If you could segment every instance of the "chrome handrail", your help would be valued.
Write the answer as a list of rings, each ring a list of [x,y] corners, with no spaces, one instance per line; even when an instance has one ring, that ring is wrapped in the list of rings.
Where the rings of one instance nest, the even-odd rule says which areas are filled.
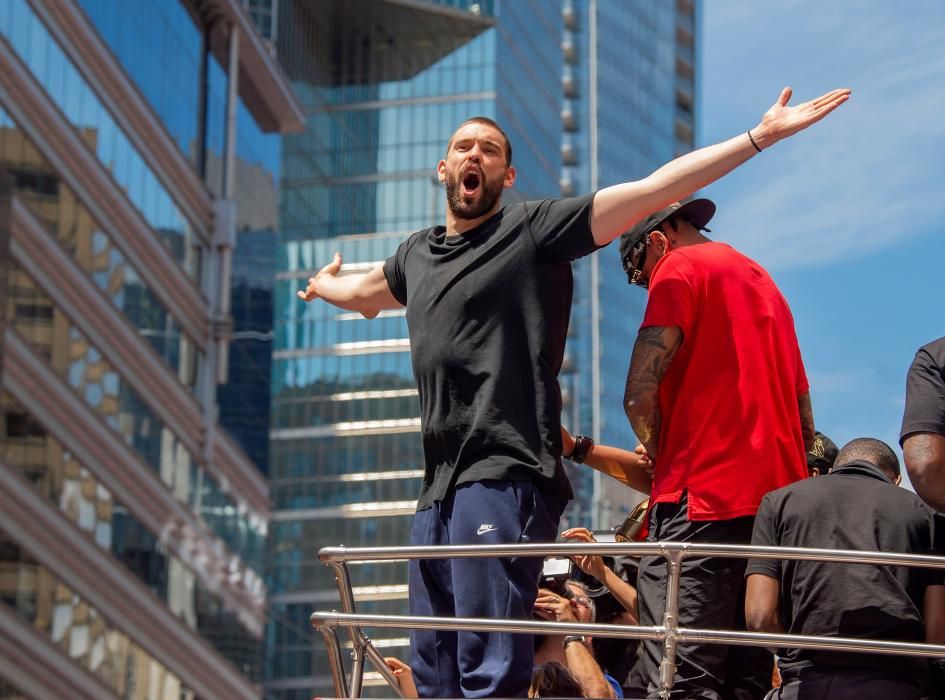
[[[663,642],[664,652],[660,668],[660,697],[668,697],[674,681],[677,644],[681,642],[719,643],[752,646],[783,647],[945,658],[945,645],[864,639],[687,628],[678,628],[678,594],[682,559],[695,556],[821,561],[841,563],[945,569],[945,557],[897,553],[815,548],[790,548],[667,542],[649,543],[590,543],[369,547],[324,547],[319,552],[319,559],[335,571],[343,612],[314,612],[309,620],[325,636],[335,693],[340,697],[360,697],[364,658],[369,659],[392,688],[401,696],[399,685],[378,651],[361,630],[361,626],[406,629],[411,628],[513,633],[584,634],[602,637],[653,639]],[[355,612],[355,602],[347,561],[360,563],[417,559],[571,556],[586,555],[652,555],[665,557],[668,569],[667,594],[662,626],[650,626],[553,622],[533,620],[492,620],[477,618],[448,618],[359,614]],[[348,627],[355,654],[350,685],[346,680],[334,629]]]

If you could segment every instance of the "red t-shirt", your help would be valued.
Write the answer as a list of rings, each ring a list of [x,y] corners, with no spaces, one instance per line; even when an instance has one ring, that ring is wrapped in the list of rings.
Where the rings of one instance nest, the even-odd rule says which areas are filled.
[[[662,419],[650,504],[678,501],[683,491],[688,490],[688,513],[691,520],[720,520],[755,514],[764,494],[808,476],[798,400],[809,389],[790,310],[771,277],[761,266],[724,243],[710,242],[675,249],[661,259],[652,273],[647,305],[642,326],[679,326],[685,337],[659,386],[659,402]]]

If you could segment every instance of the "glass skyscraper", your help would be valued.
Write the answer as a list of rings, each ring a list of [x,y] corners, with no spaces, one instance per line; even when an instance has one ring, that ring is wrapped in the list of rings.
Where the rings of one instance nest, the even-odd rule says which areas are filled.
[[[304,305],[294,294],[336,252],[343,254],[343,273],[368,269],[384,261],[411,232],[445,220],[445,195],[434,174],[450,135],[465,118],[478,114],[496,119],[509,134],[518,175],[515,190],[505,195],[505,202],[575,193],[644,175],[691,146],[693,117],[678,111],[677,81],[688,65],[689,81],[680,88],[694,103],[694,6],[690,3],[627,3],[620,0],[577,1],[513,0],[429,2],[282,0],[277,5],[251,0],[269,20],[278,56],[305,108],[306,128],[283,140],[278,261],[276,267],[270,472],[273,505],[268,566],[271,623],[268,629],[265,686],[270,696],[291,700],[332,692],[325,654],[307,622],[312,610],[339,607],[333,574],[316,559],[320,546],[405,545],[423,471],[418,402],[403,311],[385,312],[370,321],[319,302]],[[596,273],[587,259],[575,267],[575,307],[562,378],[567,424],[616,444],[634,446],[621,405],[627,361],[644,299],[628,290],[613,247],[603,251]],[[352,568],[358,610],[382,614],[406,612],[406,564],[373,562]],[[578,497],[567,516],[576,524],[609,524],[611,516],[595,508],[595,483],[586,467],[571,469]],[[406,631],[375,630],[371,637],[383,653],[406,658]],[[688,40],[688,64],[676,63]],[[594,408],[594,386],[600,390],[599,409]]]
[[[262,567],[270,509],[267,482],[247,453],[265,454],[249,429],[234,437],[218,417],[218,384],[229,382],[229,366],[241,366],[232,327],[265,333],[249,321],[272,317],[264,299],[229,290],[272,284],[264,263],[248,266],[243,259],[274,261],[281,131],[301,128],[305,115],[286,78],[237,0],[125,2],[121,0],[6,0],[0,4],[0,360],[0,600],[0,698],[254,698],[260,696],[261,644],[267,617]],[[268,402],[268,348],[262,373],[262,406]],[[268,423],[268,410],[255,423]]]
[[[271,485],[274,508],[270,544],[271,624],[266,690],[282,698],[306,698],[332,689],[323,652],[316,643],[314,655],[308,617],[313,609],[338,605],[333,576],[316,560],[318,547],[334,544],[406,544],[423,467],[419,430],[419,408],[403,311],[393,311],[369,321],[321,303],[303,305],[294,295],[315,270],[341,251],[347,269],[355,270],[384,261],[410,232],[445,219],[445,194],[434,175],[451,133],[467,116],[484,115],[503,123],[514,145],[518,181],[508,200],[557,195],[560,171],[561,13],[557,2],[447,2],[279,3],[277,52],[306,108],[306,131],[284,141],[273,383]],[[406,605],[405,564],[366,564],[353,570],[359,607],[374,612],[404,612]],[[387,653],[405,656],[406,632],[378,632],[375,641]]]
[[[562,5],[565,27],[562,49],[565,58],[561,193],[580,193],[643,177],[675,157],[693,149],[695,141],[699,0],[650,3],[624,2],[620,0],[565,0]],[[567,351],[567,364],[560,381],[566,397],[565,422],[571,429],[594,437],[605,444],[631,449],[637,444],[623,410],[623,393],[631,351],[646,299],[644,290],[630,288],[620,262],[616,243],[594,255],[574,263],[575,295]],[[609,479],[583,470],[570,470],[577,497],[566,516],[571,524],[592,524],[595,529],[608,529],[619,523],[642,496],[624,488],[606,488]]]

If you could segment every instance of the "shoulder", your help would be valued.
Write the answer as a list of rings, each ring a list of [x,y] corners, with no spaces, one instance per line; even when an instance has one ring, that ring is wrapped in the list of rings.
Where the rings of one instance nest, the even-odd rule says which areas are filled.
[[[821,480],[825,477],[812,478],[808,477],[774,490],[765,495],[762,504],[767,503],[770,508],[777,510],[782,510],[789,504],[793,506],[802,505],[808,501],[813,494],[821,492],[826,487],[829,491],[834,485]]]
[[[398,254],[404,258],[416,247],[418,243],[429,240],[433,240],[438,234],[445,230],[443,227],[430,227],[413,232],[398,245]]]
[[[941,372],[945,372],[945,338],[941,338],[926,344],[918,349],[913,365],[915,365],[938,369]]]

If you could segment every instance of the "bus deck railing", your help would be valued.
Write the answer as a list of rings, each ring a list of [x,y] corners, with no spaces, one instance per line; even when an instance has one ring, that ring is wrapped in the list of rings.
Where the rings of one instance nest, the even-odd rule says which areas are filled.
[[[646,543],[581,543],[382,547],[324,547],[319,552],[319,559],[334,570],[343,612],[314,612],[309,619],[324,637],[336,697],[361,698],[365,661],[369,660],[398,696],[402,696],[398,683],[379,652],[361,627],[543,634],[583,634],[601,637],[659,640],[663,644],[663,657],[660,667],[660,697],[668,698],[674,682],[677,644],[691,642],[874,653],[891,655],[945,658],[945,645],[864,639],[689,628],[678,627],[679,587],[682,560],[692,556],[817,561],[857,564],[945,569],[945,557],[897,553],[811,548],[768,547],[670,542]],[[660,556],[666,559],[668,574],[665,609],[661,625],[651,626],[537,621],[357,614],[348,563],[457,558],[574,556],[587,554],[618,556]],[[347,629],[352,647],[350,678],[346,677],[337,628]]]

